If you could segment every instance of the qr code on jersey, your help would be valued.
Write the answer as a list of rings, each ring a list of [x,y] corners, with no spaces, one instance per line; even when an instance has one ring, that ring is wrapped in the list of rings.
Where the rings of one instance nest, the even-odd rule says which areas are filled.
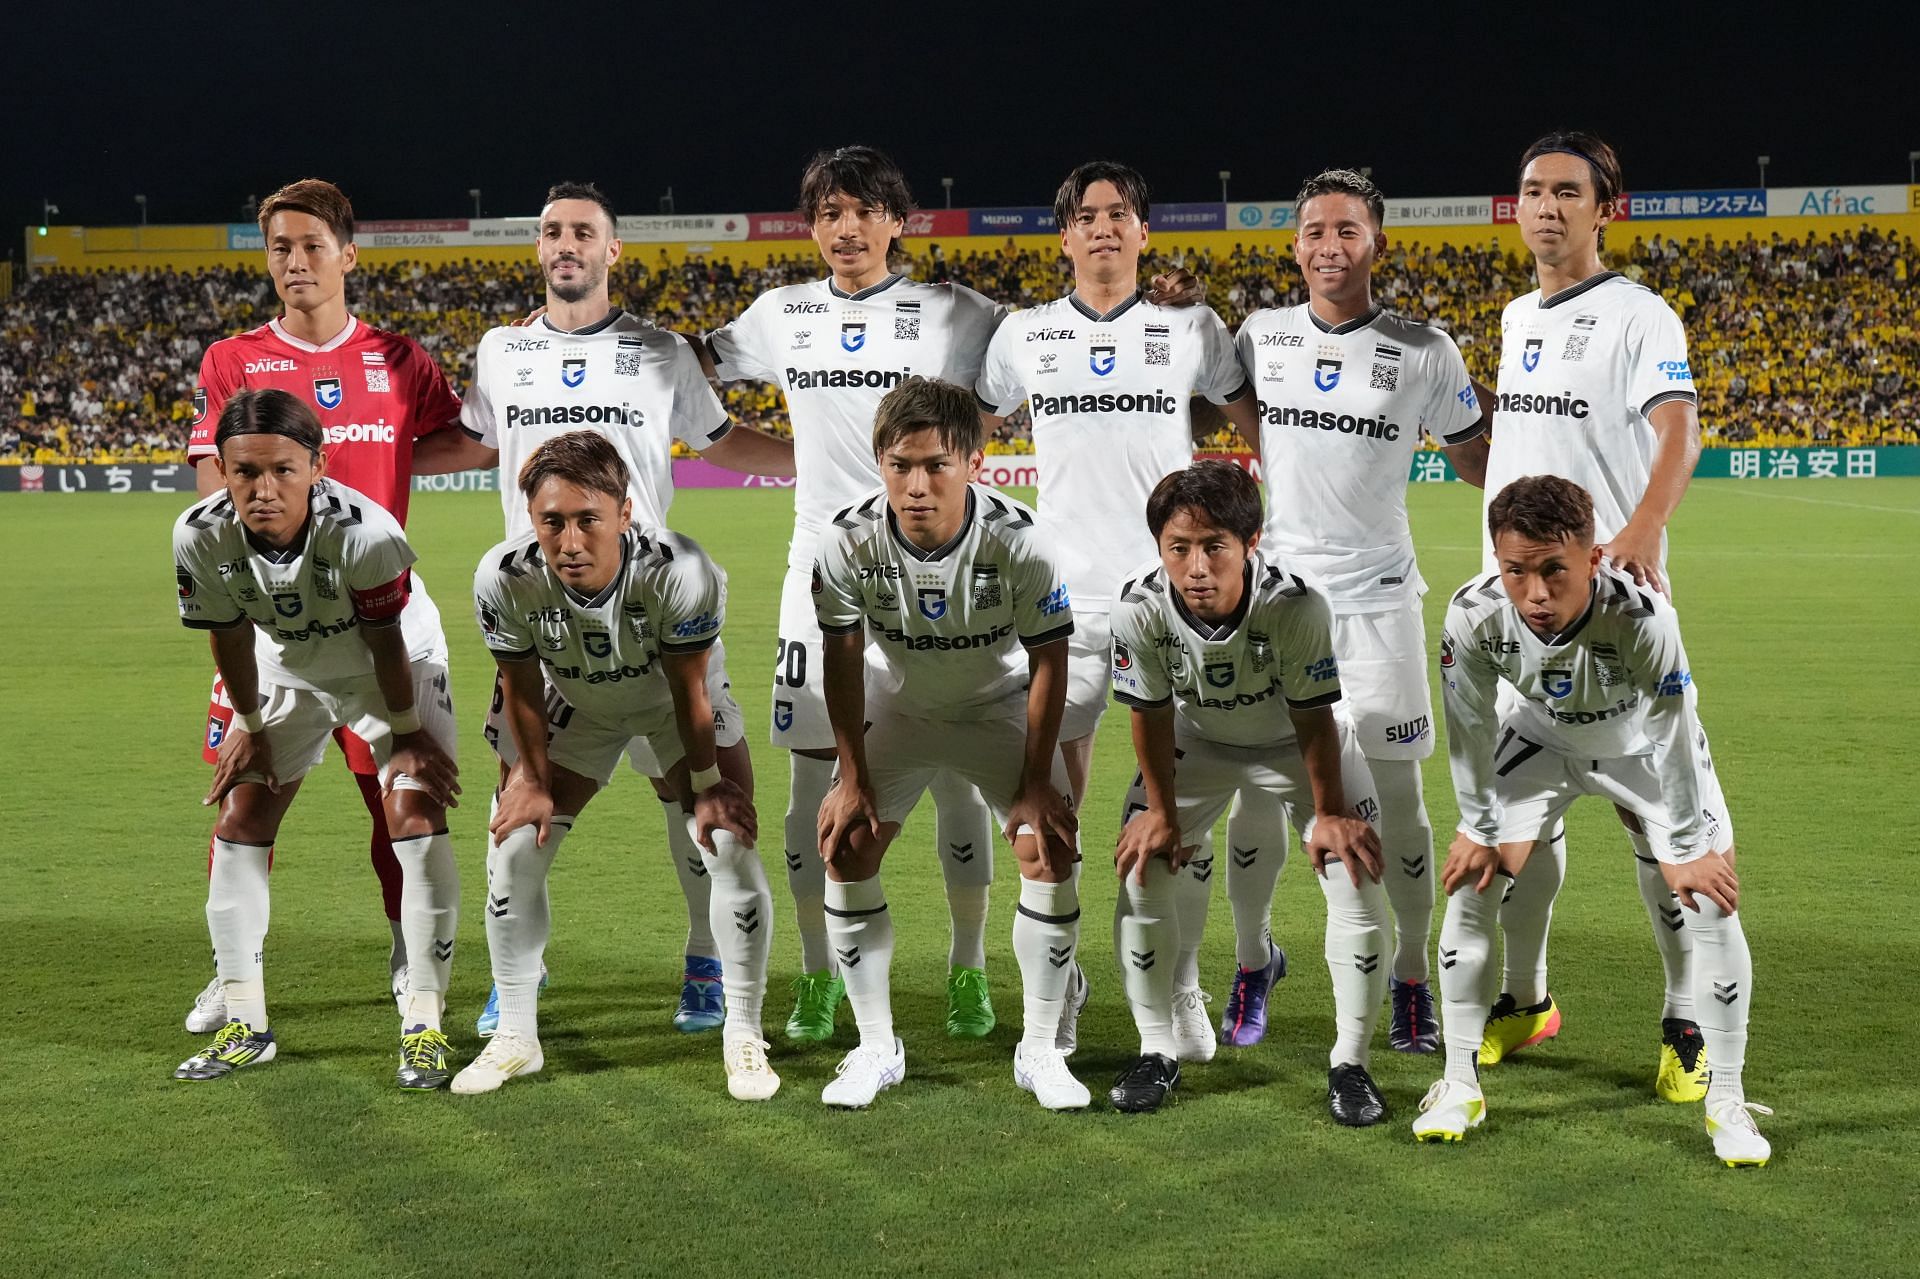
[[[1370,388],[1376,391],[1397,392],[1397,385],[1399,368],[1398,364],[1375,362],[1372,366],[1371,373]]]
[[[641,371],[641,349],[620,349],[615,352],[614,371],[617,376],[638,376]]]
[[[1587,348],[1588,340],[1588,334],[1572,334],[1567,337],[1562,359],[1569,361],[1576,361],[1582,359]]]
[[[364,371],[367,391],[373,393],[386,393],[390,392],[389,377],[389,370],[382,368],[366,368]]]
[[[1145,344],[1145,364],[1152,366],[1168,366],[1170,362],[1170,352],[1169,343],[1162,341],[1150,341]]]
[[[920,317],[916,315],[895,315],[894,336],[896,341],[917,341],[920,335]]]

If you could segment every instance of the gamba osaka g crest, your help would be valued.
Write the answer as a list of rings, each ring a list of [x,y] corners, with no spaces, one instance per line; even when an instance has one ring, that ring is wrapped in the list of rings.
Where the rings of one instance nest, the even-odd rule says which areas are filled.
[[[921,613],[930,620],[938,621],[946,615],[948,606],[945,588],[920,588],[917,592],[918,606]]]
[[[1218,688],[1228,688],[1234,681],[1234,663],[1230,659],[1206,663],[1203,669],[1206,682],[1211,686]]]
[[[1114,344],[1090,346],[1089,359],[1090,369],[1095,375],[1105,377],[1113,372],[1117,364],[1116,355],[1117,349]]]
[[[1341,376],[1342,360],[1329,358],[1316,359],[1313,378],[1316,389],[1323,393],[1332,391],[1339,383]]]
[[[562,358],[561,379],[564,386],[570,389],[577,388],[583,385],[586,374],[586,360],[584,356]]]
[[[1542,338],[1525,338],[1522,359],[1522,365],[1525,371],[1530,373],[1536,369],[1540,361],[1542,345]]]
[[[848,321],[841,324],[841,345],[847,352],[856,352],[862,349],[866,340],[866,324],[862,321]]]
[[[316,402],[324,409],[331,410],[338,408],[341,404],[343,399],[341,380],[337,377],[315,378],[313,384],[313,391]]]

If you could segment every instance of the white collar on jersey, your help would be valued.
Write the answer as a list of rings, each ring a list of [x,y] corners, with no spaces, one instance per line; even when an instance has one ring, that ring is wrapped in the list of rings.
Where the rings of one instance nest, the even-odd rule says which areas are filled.
[[[839,299],[858,301],[867,299],[889,288],[907,278],[903,273],[892,273],[880,282],[853,293],[849,293],[839,288],[830,276],[826,281],[831,295]]]
[[[333,351],[346,343],[357,331],[359,324],[358,319],[350,314],[346,324],[341,331],[324,344],[315,345],[289,334],[278,317],[269,321],[269,328],[279,339],[295,349],[308,353],[323,353]]]
[[[625,314],[621,307],[615,306],[600,320],[578,329],[570,330],[562,329],[552,323],[549,317],[543,314],[540,322],[547,330],[562,336],[586,336],[598,333],[609,327]]]
[[[888,529],[896,544],[920,562],[931,562],[944,559],[960,545],[973,525],[976,505],[974,491],[970,486],[967,492],[967,507],[959,529],[953,537],[939,547],[932,550],[924,550],[913,543],[900,531],[895,514],[889,503],[887,510]]]
[[[1311,303],[1307,303],[1307,313],[1312,324],[1321,332],[1331,335],[1342,335],[1357,331],[1371,325],[1382,313],[1384,308],[1375,305],[1362,315],[1336,325],[1328,323],[1313,311]]]
[[[1577,283],[1559,291],[1550,297],[1543,296],[1539,303],[1539,309],[1543,310],[1548,309],[1575,298],[1595,288],[1611,279],[1621,277],[1620,271],[1604,270]]]
[[[1067,299],[1074,309],[1090,321],[1097,322],[1105,322],[1116,318],[1145,299],[1145,291],[1137,288],[1134,293],[1123,302],[1104,314],[1096,311],[1081,299],[1077,291],[1068,294]]]

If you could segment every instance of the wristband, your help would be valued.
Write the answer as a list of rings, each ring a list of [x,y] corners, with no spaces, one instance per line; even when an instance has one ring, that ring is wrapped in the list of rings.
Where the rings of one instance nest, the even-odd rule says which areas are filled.
[[[257,707],[249,712],[236,714],[236,718],[243,729],[250,734],[257,735],[264,731],[264,714],[261,708]]]
[[[690,782],[693,793],[698,794],[709,789],[721,780],[721,773],[716,763],[705,768],[690,773]]]
[[[421,732],[422,724],[416,707],[410,707],[404,710],[393,710],[389,707],[389,720],[392,733],[396,736]]]

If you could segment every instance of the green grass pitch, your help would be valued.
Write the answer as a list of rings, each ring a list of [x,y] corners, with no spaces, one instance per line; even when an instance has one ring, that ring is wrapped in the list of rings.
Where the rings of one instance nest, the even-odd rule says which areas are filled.
[[[1920,481],[1697,483],[1675,521],[1673,562],[1701,703],[1735,816],[1756,982],[1748,1094],[1775,1107],[1773,1167],[1734,1173],[1713,1162],[1698,1111],[1652,1098],[1660,977],[1625,846],[1601,805],[1578,808],[1552,952],[1562,1036],[1488,1073],[1490,1124],[1460,1148],[1416,1147],[1407,1126],[1439,1063],[1375,1048],[1375,1070],[1394,1113],[1375,1130],[1338,1129],[1322,1103],[1331,1007],[1319,938],[1323,904],[1298,853],[1282,881],[1274,919],[1294,972],[1277,990],[1268,1042],[1190,1070],[1176,1102],[1158,1116],[1046,1115],[1010,1081],[1020,1001],[1009,941],[1015,875],[1002,849],[988,955],[1002,1025],[987,1042],[952,1042],[942,1032],[946,926],[928,817],[911,822],[886,871],[899,929],[894,996],[910,1074],[867,1113],[829,1113],[816,1098],[851,1036],[801,1051],[774,1037],[782,1094],[759,1107],[726,1098],[715,1039],[671,1030],[684,920],[650,791],[625,775],[590,810],[554,872],[553,984],[542,1000],[546,1073],[484,1098],[402,1095],[392,1084],[397,1020],[385,992],[386,929],[365,854],[365,817],[337,761],[310,779],[280,839],[267,970],[280,1060],[216,1085],[169,1078],[195,1044],[179,1022],[210,969],[202,911],[207,829],[197,748],[209,666],[205,642],[174,623],[166,545],[174,497],[22,496],[0,503],[6,569],[0,708],[5,1054],[0,1060],[0,1274],[867,1274],[994,1275],[1911,1274],[1920,1240],[1916,1018],[1904,1000],[1916,951],[1914,793]],[[681,493],[674,524],[702,541],[731,572],[730,666],[751,727],[778,925],[768,1021],[778,1029],[798,959],[778,852],[786,763],[764,742],[777,594],[791,507],[781,491]],[[468,795],[453,824],[466,887],[449,1027],[463,1062],[489,981],[480,909],[488,755],[479,731],[491,671],[465,599],[472,566],[501,526],[492,496],[421,495],[413,534],[452,643]],[[1086,819],[1084,962],[1094,985],[1074,1069],[1100,1093],[1136,1042],[1111,958],[1109,846],[1130,761],[1123,713],[1104,721]],[[1410,496],[1434,629],[1447,593],[1477,567],[1476,493],[1416,485]],[[1201,971],[1218,998],[1232,969],[1226,904],[1218,893]],[[1426,770],[1428,801],[1443,842],[1455,817],[1442,754]]]

